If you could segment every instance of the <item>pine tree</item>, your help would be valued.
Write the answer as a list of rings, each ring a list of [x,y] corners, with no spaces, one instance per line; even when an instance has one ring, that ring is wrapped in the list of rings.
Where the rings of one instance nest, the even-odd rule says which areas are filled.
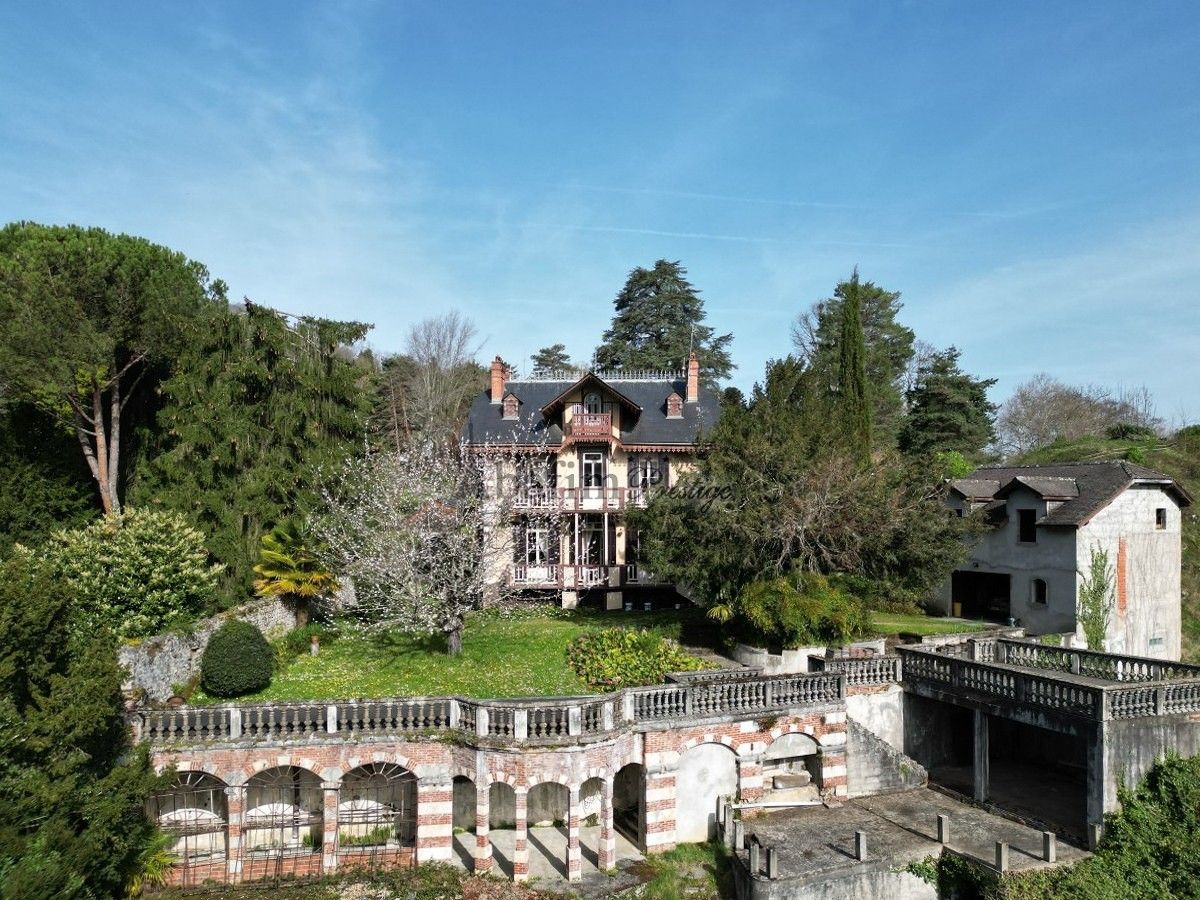
[[[571,371],[575,368],[572,364],[564,343],[555,343],[555,344],[542,348],[531,356],[532,371],[535,375]]]
[[[687,271],[680,263],[659,259],[652,269],[634,268],[614,301],[615,315],[594,355],[594,365],[601,370],[683,370],[692,349],[697,353],[702,381],[710,385],[729,377],[734,367],[727,348],[732,340],[732,334],[716,336],[713,328],[704,324],[705,316],[704,305],[699,293],[686,278]]]
[[[956,451],[967,457],[977,455],[994,437],[993,427],[997,406],[989,402],[987,396],[988,389],[996,383],[996,379],[977,379],[962,371],[958,364],[960,353],[954,346],[943,352],[935,353],[919,368],[915,385],[908,393],[909,412],[900,431],[899,441],[901,450],[911,454]]]
[[[867,378],[865,341],[861,318],[861,303],[858,272],[855,268],[844,297],[839,342],[838,403],[842,433],[851,456],[863,463],[869,462],[872,448],[872,430],[870,396]]]
[[[132,488],[137,500],[162,504],[186,514],[208,535],[210,552],[226,569],[223,584],[228,601],[237,602],[249,596],[253,565],[258,559],[261,536],[270,527],[303,511],[314,501],[316,473],[330,470],[363,442],[369,405],[368,374],[348,359],[344,349],[364,337],[369,326],[318,319],[289,320],[286,315],[248,302],[244,311],[222,310],[196,333],[174,376],[163,385],[165,404],[158,416],[162,443]]]

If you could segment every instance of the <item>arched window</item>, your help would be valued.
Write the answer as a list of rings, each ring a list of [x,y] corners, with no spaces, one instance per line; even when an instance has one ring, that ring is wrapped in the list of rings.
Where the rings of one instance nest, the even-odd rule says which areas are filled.
[[[197,862],[223,860],[226,854],[228,814],[225,782],[208,773],[184,770],[178,774],[172,787],[153,796],[149,803],[149,816],[170,840],[169,852],[186,865]]]
[[[414,846],[416,838],[416,777],[411,771],[397,764],[376,762],[356,768],[346,774],[341,782],[339,812],[339,842],[342,848],[384,846]]]
[[[245,844],[250,854],[296,855],[319,852],[322,846],[324,795],[321,779],[310,771],[294,766],[283,766],[263,770],[247,781],[244,823]]]
[[[604,411],[601,396],[598,392],[593,391],[586,394],[584,398],[584,413],[601,413]]]
[[[1044,579],[1034,578],[1031,584],[1031,602],[1038,605],[1046,605],[1048,602],[1048,587],[1047,583]]]

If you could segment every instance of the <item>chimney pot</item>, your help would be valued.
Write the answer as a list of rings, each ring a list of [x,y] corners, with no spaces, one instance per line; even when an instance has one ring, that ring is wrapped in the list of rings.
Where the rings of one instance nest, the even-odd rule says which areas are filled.
[[[693,350],[688,357],[687,369],[686,403],[694,403],[698,401],[699,387],[699,372],[700,366],[696,354]]]

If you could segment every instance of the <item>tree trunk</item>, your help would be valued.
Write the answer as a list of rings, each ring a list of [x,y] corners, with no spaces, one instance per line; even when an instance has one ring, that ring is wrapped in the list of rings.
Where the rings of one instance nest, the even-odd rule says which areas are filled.
[[[447,652],[449,656],[455,657],[461,654],[462,650],[462,639],[463,623],[460,621],[447,631]]]

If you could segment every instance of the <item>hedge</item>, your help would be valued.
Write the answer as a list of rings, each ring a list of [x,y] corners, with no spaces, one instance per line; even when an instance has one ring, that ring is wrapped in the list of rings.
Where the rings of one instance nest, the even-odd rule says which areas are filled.
[[[273,663],[273,651],[260,630],[250,622],[232,620],[222,625],[211,637],[201,658],[201,683],[204,690],[213,696],[231,698],[259,691],[270,685]]]

